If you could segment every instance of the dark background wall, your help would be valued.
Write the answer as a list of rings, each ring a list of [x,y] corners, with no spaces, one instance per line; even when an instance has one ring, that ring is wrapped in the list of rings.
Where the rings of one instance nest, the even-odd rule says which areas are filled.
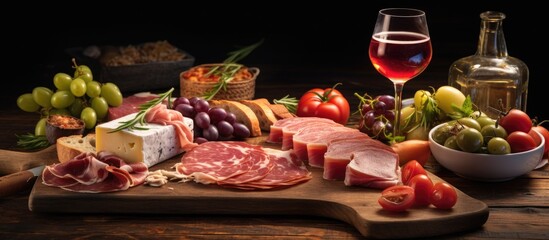
[[[267,66],[271,69],[287,67],[298,68],[317,68],[321,71],[342,68],[373,75],[380,81],[368,58],[367,48],[378,10],[385,7],[414,7],[426,11],[434,52],[432,63],[423,75],[440,77],[443,82],[447,81],[446,71],[454,60],[475,53],[477,44],[480,24],[479,14],[488,10],[504,12],[507,16],[503,26],[509,54],[524,61],[530,67],[530,89],[528,103],[528,112],[547,120],[545,91],[542,87],[546,72],[547,41],[541,36],[547,25],[540,7],[527,1],[437,1],[426,3],[415,1],[332,1],[325,4],[298,3],[263,2],[240,8],[238,3],[216,4],[205,2],[201,3],[202,7],[181,8],[170,2],[137,6],[107,7],[103,5],[89,3],[87,8],[71,7],[74,11],[46,11],[33,17],[41,20],[15,25],[3,23],[7,44],[5,49],[8,62],[4,67],[5,82],[15,83],[15,86],[3,88],[8,104],[14,104],[18,94],[31,91],[34,86],[51,85],[53,75],[70,67],[70,58],[66,49],[91,45],[126,45],[161,40],[166,40],[196,57],[196,64],[222,61],[228,52],[239,46],[250,44],[265,38],[264,44],[241,62],[247,65]],[[276,81],[285,81],[283,76]],[[9,22],[17,19],[5,19]]]

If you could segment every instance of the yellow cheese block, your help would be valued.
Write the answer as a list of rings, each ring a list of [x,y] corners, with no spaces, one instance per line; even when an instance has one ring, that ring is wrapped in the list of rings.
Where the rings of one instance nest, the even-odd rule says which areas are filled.
[[[134,118],[137,114],[131,114],[96,126],[95,132],[96,136],[96,148],[97,152],[102,151],[108,151],[120,157],[129,163],[139,162],[143,162],[149,167],[171,158],[183,152],[180,146],[179,141],[173,126],[169,125],[151,124],[137,125],[141,127],[148,128],[147,130],[125,130],[113,132],[122,122],[130,120]],[[193,119],[185,118],[185,123],[193,130]]]

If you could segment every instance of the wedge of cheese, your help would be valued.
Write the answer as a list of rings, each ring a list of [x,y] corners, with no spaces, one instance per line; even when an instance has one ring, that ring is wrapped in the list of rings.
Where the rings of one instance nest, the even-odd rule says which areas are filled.
[[[149,124],[142,125],[136,124],[140,127],[147,128],[147,130],[124,130],[115,132],[111,132],[123,123],[136,117],[135,113],[108,122],[97,125],[95,129],[96,139],[96,148],[97,152],[102,151],[108,151],[120,157],[129,163],[139,162],[143,162],[149,167],[171,158],[183,152],[180,146],[179,141],[173,126],[169,125]],[[185,117],[184,122],[193,130],[193,120]]]

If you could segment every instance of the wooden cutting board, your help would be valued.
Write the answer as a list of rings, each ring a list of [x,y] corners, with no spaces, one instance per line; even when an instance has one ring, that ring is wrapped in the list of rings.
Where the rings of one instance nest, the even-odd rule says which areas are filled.
[[[39,178],[35,184],[29,198],[29,209],[34,212],[45,213],[131,213],[154,214],[224,214],[307,215],[328,217],[338,219],[353,225],[365,237],[385,239],[427,237],[470,230],[481,227],[488,220],[489,212],[486,204],[469,196],[458,190],[458,203],[450,210],[442,210],[432,207],[411,209],[402,213],[393,213],[382,210],[377,201],[381,190],[358,187],[346,187],[342,181],[330,181],[322,179],[322,169],[311,168],[313,178],[308,182],[285,189],[262,191],[249,191],[229,189],[213,185],[207,185],[191,182],[183,183],[171,182],[161,187],[155,187],[140,185],[121,192],[92,194],[88,193],[77,193],[43,185]],[[152,171],[159,169],[169,170],[176,163],[180,161],[181,154],[150,169]],[[278,146],[265,144],[262,138],[252,140],[252,142],[275,148]],[[444,181],[430,173],[433,182]]]

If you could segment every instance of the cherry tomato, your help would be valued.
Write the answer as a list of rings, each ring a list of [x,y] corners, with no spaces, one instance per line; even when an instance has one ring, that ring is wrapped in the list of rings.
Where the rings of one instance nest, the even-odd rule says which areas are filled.
[[[426,175],[427,173],[425,169],[423,167],[419,162],[415,160],[412,160],[408,162],[401,168],[401,173],[402,183],[409,186],[409,182],[415,175],[422,174]]]
[[[436,207],[440,209],[449,209],[453,207],[457,202],[457,193],[453,186],[447,183],[443,182],[438,182],[433,185],[432,190],[430,196],[430,203],[434,205]]]
[[[528,115],[524,112],[520,110],[516,109],[511,109],[506,115],[500,118],[499,123],[506,131],[509,134],[515,131],[522,131],[520,132],[528,133],[532,127],[532,121]]]
[[[535,141],[533,137],[529,134],[521,131],[515,131],[508,135],[507,139],[506,139],[509,144],[511,148],[511,152],[513,153],[527,151],[532,149],[539,145]]]
[[[378,203],[382,206],[382,208],[389,211],[398,212],[404,211],[411,207],[414,203],[414,199],[415,197],[413,188],[409,186],[403,185],[396,185],[387,188],[382,191],[381,195],[378,199]]]
[[[414,188],[414,193],[415,197],[414,202],[414,206],[421,207],[425,207],[430,205],[430,196],[432,191],[433,183],[429,177],[425,174],[418,174],[411,178],[407,184],[405,184],[413,188]]]
[[[297,108],[296,115],[300,117],[321,117],[331,119],[342,124],[346,124],[350,116],[350,107],[346,98],[335,88],[338,84],[337,83],[334,87],[325,89],[315,88],[308,91],[299,100]]]
[[[548,130],[544,127],[540,125],[535,125],[537,126],[533,126],[531,131],[535,131],[534,130],[540,133],[543,137],[545,141],[544,150],[544,158],[546,158],[548,157],[549,147],[549,130]],[[532,135],[531,133],[530,135]]]

